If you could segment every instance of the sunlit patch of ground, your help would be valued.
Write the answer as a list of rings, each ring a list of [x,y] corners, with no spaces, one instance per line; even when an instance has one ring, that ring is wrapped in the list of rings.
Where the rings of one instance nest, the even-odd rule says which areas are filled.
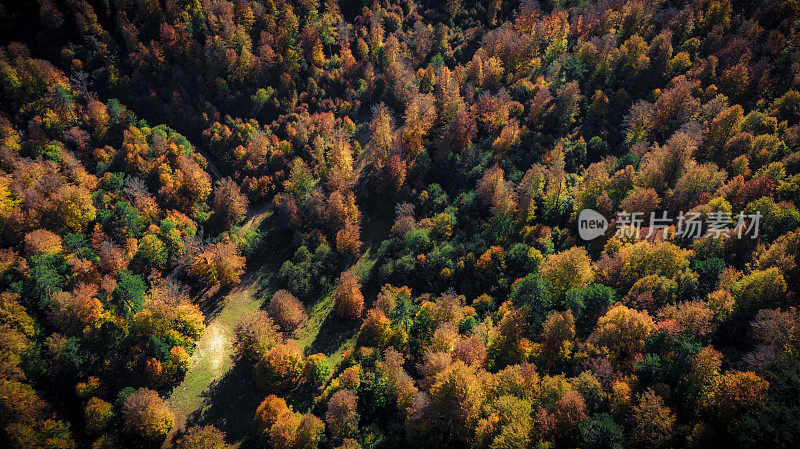
[[[175,426],[174,433],[184,429],[187,420],[193,413],[201,412],[206,407],[204,394],[214,382],[221,380],[233,367],[233,345],[234,327],[241,316],[257,312],[264,300],[256,297],[258,278],[248,280],[247,285],[241,285],[224,299],[224,304],[219,314],[209,324],[198,342],[192,358],[192,366],[182,382],[173,390],[167,401],[167,405],[175,415]]]
[[[208,371],[210,376],[215,379],[220,377],[230,366],[230,354],[232,354],[232,336],[229,329],[225,329],[217,320],[206,329],[204,336],[206,340],[200,350],[195,352],[193,359],[193,364],[205,363],[208,367]]]

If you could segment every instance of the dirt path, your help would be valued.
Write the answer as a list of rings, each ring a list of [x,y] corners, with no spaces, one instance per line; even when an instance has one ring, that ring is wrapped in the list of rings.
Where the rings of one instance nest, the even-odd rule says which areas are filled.
[[[241,317],[257,311],[265,300],[257,295],[259,284],[261,277],[257,270],[251,269],[234,288],[221,299],[217,310],[206,324],[206,329],[198,341],[191,359],[191,367],[180,384],[175,387],[165,402],[175,416],[175,427],[165,441],[163,447],[169,447],[175,435],[184,430],[190,417],[202,414],[207,405],[207,396],[212,386],[220,381],[233,367],[233,344],[234,327]],[[240,230],[241,234],[251,229],[257,229],[263,220],[271,214],[271,206],[267,205],[251,212]]]

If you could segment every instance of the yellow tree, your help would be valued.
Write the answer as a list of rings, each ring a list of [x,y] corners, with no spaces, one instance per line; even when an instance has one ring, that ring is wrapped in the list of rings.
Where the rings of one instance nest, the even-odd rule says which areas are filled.
[[[562,301],[566,292],[572,288],[580,288],[585,287],[592,281],[594,276],[591,265],[591,259],[585,249],[581,247],[574,247],[567,250],[547,256],[542,266],[541,273],[542,277],[550,283],[551,292],[556,302]]]
[[[749,410],[760,407],[764,403],[769,386],[769,382],[752,372],[730,372],[714,377],[705,390],[701,402],[706,409],[717,419],[721,422],[727,422],[740,417]]]
[[[634,448],[650,448],[655,449],[666,447],[671,439],[676,419],[669,408],[664,405],[663,399],[651,390],[646,390],[639,398],[639,403],[632,408],[629,418],[630,431],[628,437],[630,446]]]
[[[54,197],[57,214],[66,229],[79,233],[84,231],[87,225],[96,218],[96,211],[89,190],[84,187],[67,184],[59,188]]]
[[[434,425],[441,426],[441,430],[449,437],[455,441],[468,442],[473,435],[485,400],[485,393],[475,369],[468,366],[462,361],[457,361],[437,375],[431,388],[430,397],[430,403]]]
[[[646,340],[655,327],[653,320],[646,311],[640,312],[617,303],[609,309],[607,313],[598,320],[596,329],[589,340],[599,346],[607,348],[611,357],[619,361],[630,359],[645,348]]]

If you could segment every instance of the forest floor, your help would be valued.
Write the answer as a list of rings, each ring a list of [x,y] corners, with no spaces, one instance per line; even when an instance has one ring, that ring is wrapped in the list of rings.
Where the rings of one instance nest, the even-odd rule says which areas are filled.
[[[180,384],[174,388],[166,401],[167,406],[175,416],[175,427],[164,443],[164,448],[193,421],[199,417],[208,406],[208,394],[212,386],[228,376],[233,367],[233,339],[235,325],[241,317],[258,311],[264,301],[264,296],[258,294],[261,283],[262,273],[257,267],[247,271],[238,284],[228,291],[224,292],[215,291],[207,293],[201,303],[207,318],[206,329],[198,341],[191,359],[191,367]],[[256,229],[272,214],[271,207],[263,207],[251,213],[240,230],[241,234],[251,229]]]
[[[352,346],[359,323],[351,320],[342,320],[331,314],[334,305],[333,298],[333,288],[308,310],[308,320],[297,332],[293,343],[305,350],[307,354],[323,353],[327,355],[332,366],[336,365],[341,359],[344,352]],[[351,268],[360,276],[363,285],[362,292],[367,303],[365,309],[369,307],[369,302],[374,298],[377,291],[370,282],[372,270],[377,260],[377,255],[381,242],[388,237],[394,218],[394,210],[386,207],[377,207],[366,211],[362,215],[362,238],[364,243],[362,256],[357,260]]]
[[[175,416],[175,426],[165,445],[172,437],[185,429],[188,423],[196,420],[209,406],[209,394],[212,386],[227,378],[234,365],[232,357],[234,330],[236,324],[241,317],[256,312],[261,306],[264,300],[257,295],[259,280],[258,272],[247,275],[237,287],[223,298],[220,311],[208,324],[193,353],[191,367],[180,384],[174,388],[165,403]]]
[[[173,389],[165,402],[175,416],[175,426],[162,447],[167,447],[190,426],[213,424],[227,435],[227,440],[242,449],[257,446],[252,434],[252,421],[256,408],[265,395],[255,383],[248,372],[235,364],[232,358],[234,329],[240,318],[259,310],[276,289],[275,274],[283,261],[292,255],[281,250],[286,243],[274,220],[269,219],[272,215],[271,208],[265,207],[251,213],[239,233],[258,228],[266,235],[264,258],[256,257],[261,263],[250,267],[239,283],[229,290],[206,292],[201,306],[207,317],[206,329],[198,341],[192,357],[192,365],[181,383]],[[322,353],[328,356],[332,366],[336,365],[347,350],[353,346],[359,326],[358,321],[341,319],[333,315],[333,291],[329,290],[308,309],[309,318],[290,341],[302,348],[307,354]],[[374,209],[365,211],[362,217],[362,234],[364,242],[364,253],[352,267],[361,277],[365,287],[363,291],[368,303],[374,298],[378,287],[369,281],[381,242],[388,236],[393,220],[392,202],[388,201]],[[286,398],[297,411],[309,411],[315,392],[297,391]]]

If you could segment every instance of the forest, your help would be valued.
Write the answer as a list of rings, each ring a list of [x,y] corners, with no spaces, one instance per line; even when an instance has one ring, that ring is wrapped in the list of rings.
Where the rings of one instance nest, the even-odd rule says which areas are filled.
[[[0,2],[0,447],[12,449],[392,449],[397,448],[550,449],[800,448],[800,0],[23,0]]]

